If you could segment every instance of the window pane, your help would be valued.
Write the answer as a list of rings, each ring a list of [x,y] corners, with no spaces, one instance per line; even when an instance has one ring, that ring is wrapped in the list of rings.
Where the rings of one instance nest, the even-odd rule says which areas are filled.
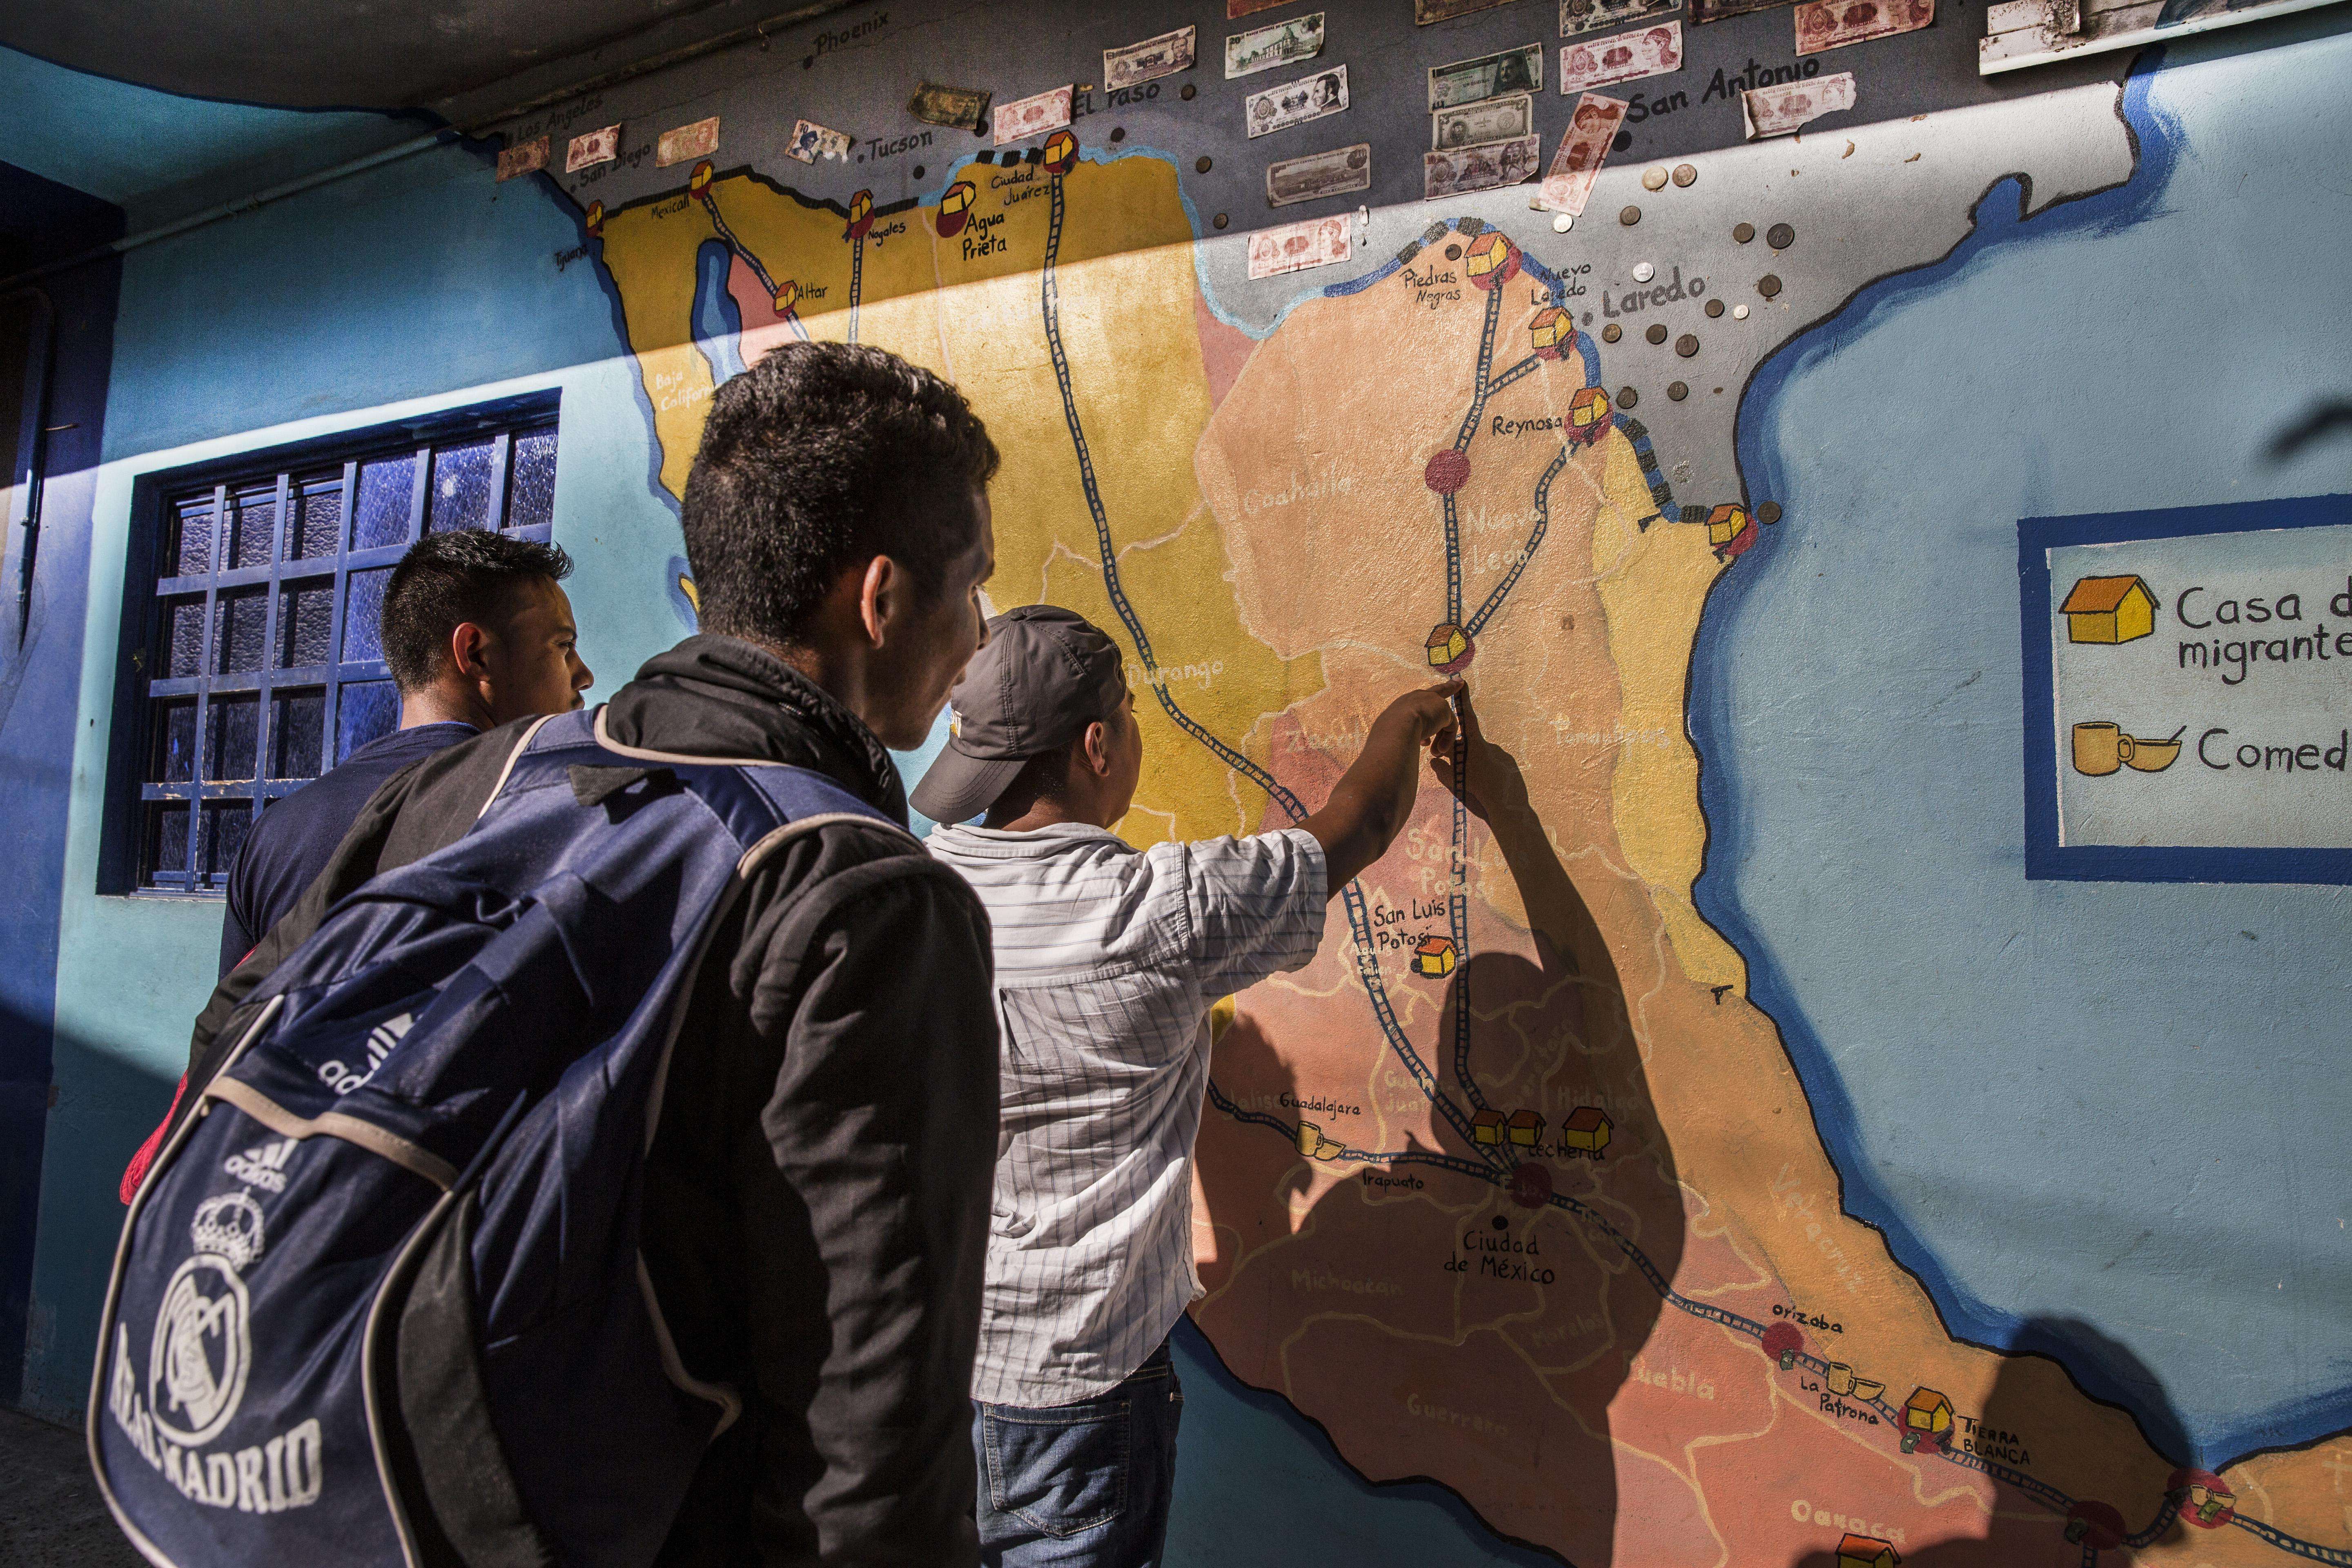
[[[191,809],[187,805],[161,804],[149,807],[148,860],[152,870],[158,872],[184,872],[187,868]]]
[[[270,778],[282,779],[314,777],[320,773],[323,734],[324,692],[320,689],[273,692]]]
[[[206,711],[205,760],[206,779],[212,782],[232,782],[255,778],[260,704],[258,693],[212,697]]]
[[[433,458],[433,489],[429,505],[427,531],[436,532],[486,527],[488,520],[492,496],[491,482],[493,442],[486,440],[436,449]]]
[[[314,666],[329,661],[334,586],[331,577],[292,584],[280,591],[276,668]]]
[[[150,766],[146,776],[151,783],[185,783],[194,780],[197,703],[194,698],[156,703],[153,708]]]
[[[233,530],[228,559],[222,569],[264,567],[270,563],[274,544],[277,501],[275,482],[266,488],[254,488],[232,497]]]
[[[344,663],[383,658],[381,631],[382,602],[392,567],[352,572],[348,578],[341,658]]]
[[[162,609],[163,655],[155,676],[166,679],[193,677],[204,673],[204,602],[200,596],[164,601]]]
[[[163,576],[209,574],[214,528],[213,494],[209,489],[198,496],[183,499],[173,508],[172,534],[163,555]]]
[[[217,887],[224,885],[238,847],[244,840],[253,820],[250,804],[242,802],[211,803],[205,805],[205,827],[204,852],[207,884]]]
[[[294,514],[289,531],[288,559],[307,560],[334,555],[343,513],[343,494],[341,472],[330,475],[313,476],[298,481],[289,493]]]
[[[414,454],[369,462],[361,467],[352,548],[362,550],[400,544],[408,540],[416,465]]]
[[[215,674],[255,673],[262,668],[268,609],[267,587],[258,586],[220,593],[216,597],[214,657]]]
[[[545,525],[551,522],[557,444],[555,429],[550,428],[516,436],[513,440],[509,458],[509,496],[504,524],[509,529]]]
[[[341,687],[338,709],[337,763],[349,756],[353,751],[394,730],[398,714],[397,689],[390,680],[352,683]]]

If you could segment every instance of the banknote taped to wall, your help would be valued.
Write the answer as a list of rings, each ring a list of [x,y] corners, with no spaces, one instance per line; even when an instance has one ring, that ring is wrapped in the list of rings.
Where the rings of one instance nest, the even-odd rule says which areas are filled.
[[[1424,154],[1424,200],[1437,199],[1468,192],[1520,183],[1536,173],[1540,158],[1540,137],[1531,133],[1522,138],[1447,151],[1433,151]]]
[[[1680,9],[1681,0],[1559,0],[1559,32],[1563,37],[1599,32],[1669,15]]]
[[[1106,89],[1127,89],[1156,79],[1190,69],[1195,62],[1195,28],[1190,26],[1117,49],[1105,50],[1103,80]]]
[[[1794,8],[1795,51],[1801,56],[1920,29],[1930,26],[1934,19],[1934,0],[1811,0]]]
[[[1502,141],[1527,135],[1534,130],[1532,95],[1523,93],[1442,110],[1432,115],[1432,148],[1437,150]]]
[[[1325,34],[1325,13],[1317,12],[1274,25],[1226,37],[1224,74],[1228,79],[1314,58],[1322,51]]]
[[[542,135],[501,150],[498,158],[495,179],[501,182],[544,168],[551,159],[551,136]]]
[[[919,86],[908,103],[908,111],[915,118],[929,123],[976,131],[986,128],[992,92],[926,82]]]
[[[1268,205],[1281,206],[1332,195],[1364,191],[1370,187],[1370,144],[1359,143],[1268,164],[1265,178]]]
[[[1588,91],[1580,97],[1570,118],[1570,124],[1531,205],[1541,209],[1580,216],[1630,106],[1627,101]]]
[[[846,161],[851,144],[850,136],[803,119],[797,121],[791,140],[785,149],[788,155],[804,163],[813,163],[820,157],[834,161]]]
[[[692,160],[709,157],[716,153],[719,144],[720,122],[719,117],[710,117],[662,132],[657,140],[656,164],[664,167]],[[845,136],[843,144],[845,151],[848,142]]]
[[[614,124],[572,137],[568,145],[565,167],[565,173],[574,173],[588,167],[617,159],[622,126]]]
[[[1429,68],[1429,109],[1433,111],[1514,93],[1540,91],[1542,84],[1543,45],[1531,44],[1516,48]]]
[[[1345,110],[1349,107],[1348,68],[1342,63],[1325,71],[1250,95],[1245,100],[1245,121],[1247,135],[1253,138]]]
[[[1255,279],[1347,261],[1351,252],[1348,230],[1352,218],[1342,213],[1259,231],[1248,236],[1248,276]]]
[[[1813,119],[1829,112],[1852,109],[1856,102],[1855,79],[1852,72],[1841,73],[1749,89],[1741,95],[1746,137],[1751,141],[1794,132]]]
[[[1066,84],[1035,95],[993,108],[993,142],[997,146],[1066,127],[1072,122],[1073,87]]]
[[[1680,21],[1654,25],[1642,30],[1561,47],[1560,89],[1562,94],[1680,70],[1685,60]]]

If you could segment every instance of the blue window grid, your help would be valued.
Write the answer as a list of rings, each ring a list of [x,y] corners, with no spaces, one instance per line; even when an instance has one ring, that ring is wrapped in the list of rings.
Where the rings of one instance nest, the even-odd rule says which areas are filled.
[[[555,432],[554,421],[543,415],[486,429],[477,416],[425,440],[392,444],[364,432],[341,444],[347,457],[317,451],[222,475],[208,485],[174,487],[168,476],[152,488],[146,510],[158,574],[147,581],[143,635],[132,656],[143,698],[132,721],[138,735],[138,818],[123,847],[135,847],[135,891],[214,895],[225,890],[235,846],[218,844],[226,816],[243,807],[254,823],[270,802],[295,792],[317,774],[271,777],[278,758],[277,695],[318,692],[322,700],[318,769],[324,772],[377,734],[361,734],[340,745],[342,699],[349,687],[391,679],[384,659],[346,659],[346,620],[352,574],[395,564],[430,524],[436,455],[489,441],[488,514],[475,526],[546,542],[552,520],[508,527],[515,442]],[[412,458],[406,526],[395,542],[354,549],[362,467]],[[328,587],[331,595],[326,661],[281,666],[281,615],[288,589]],[[260,589],[264,628],[258,669],[223,673],[221,597]],[[224,698],[250,699],[256,707],[252,777],[215,780],[214,710]],[[300,558],[291,504],[296,497],[340,495],[334,551]],[[236,567],[231,505],[272,494],[268,563]],[[144,670],[169,668],[171,633],[167,606],[200,605],[201,648],[195,675],[144,676]],[[194,702],[193,735],[183,780],[161,781],[164,705]],[[211,521],[204,571],[179,573],[177,526],[184,513],[208,506]],[[167,812],[185,813],[185,846],[175,868],[162,865]]]

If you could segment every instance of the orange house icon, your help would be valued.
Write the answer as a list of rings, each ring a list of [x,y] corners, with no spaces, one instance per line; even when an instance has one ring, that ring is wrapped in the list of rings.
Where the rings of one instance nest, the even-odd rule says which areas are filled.
[[[2151,634],[2158,600],[2147,584],[2137,575],[2088,576],[2078,580],[2059,609],[2069,618],[2068,640],[2080,644],[2122,644]]]

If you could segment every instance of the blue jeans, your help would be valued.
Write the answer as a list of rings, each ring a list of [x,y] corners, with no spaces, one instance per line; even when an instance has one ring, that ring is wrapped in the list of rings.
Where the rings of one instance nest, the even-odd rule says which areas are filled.
[[[1057,1407],[1024,1407],[975,1403],[974,1438],[978,1472],[977,1513],[982,1560],[987,1568],[1159,1568],[1170,1515],[1182,1394],[1165,1342],[1137,1371],[1108,1394]]]

